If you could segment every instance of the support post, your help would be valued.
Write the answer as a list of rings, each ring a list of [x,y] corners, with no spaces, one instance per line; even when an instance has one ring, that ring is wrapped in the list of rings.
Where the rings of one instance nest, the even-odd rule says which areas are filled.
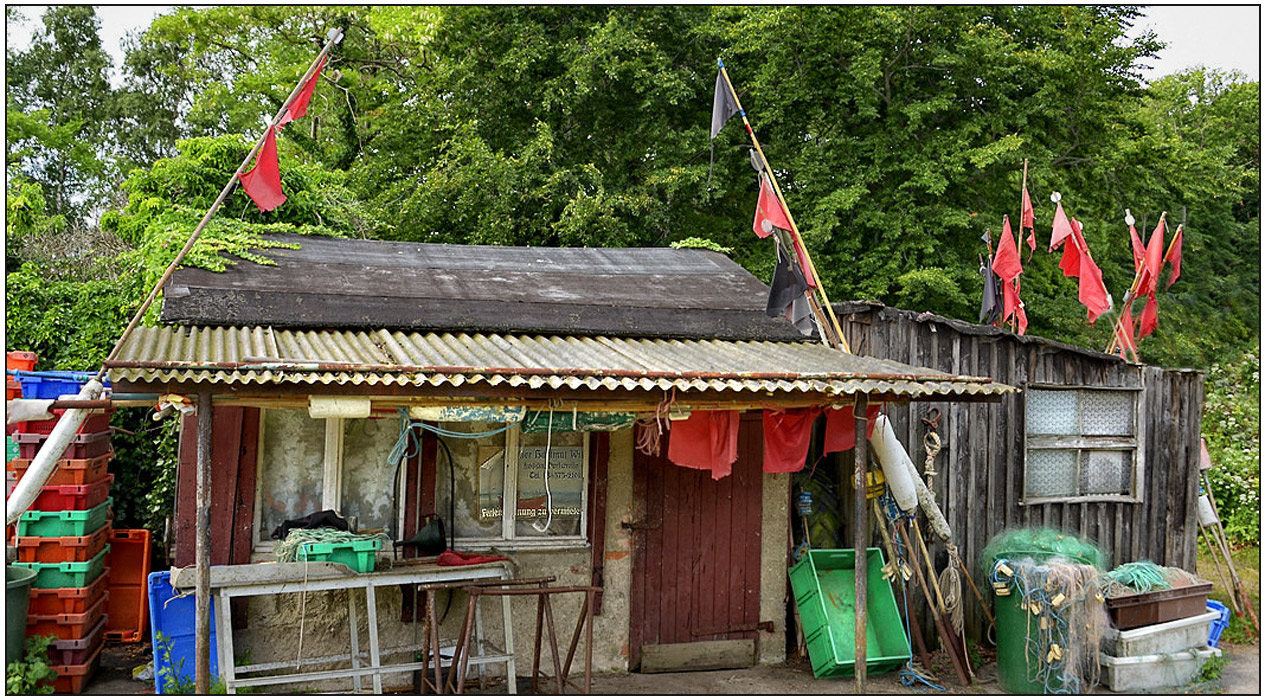
[[[867,464],[867,418],[868,394],[857,394],[855,398],[854,413],[856,431],[854,453],[854,513],[853,536],[856,557],[854,570],[855,594],[855,686],[857,694],[866,694],[867,667],[867,537],[866,480]]]
[[[210,682],[210,525],[212,419],[211,394],[205,391],[198,394],[197,413],[196,517],[195,556],[196,577],[195,592],[196,603],[195,614],[195,688],[197,694],[208,694]],[[222,616],[228,611],[221,611]]]

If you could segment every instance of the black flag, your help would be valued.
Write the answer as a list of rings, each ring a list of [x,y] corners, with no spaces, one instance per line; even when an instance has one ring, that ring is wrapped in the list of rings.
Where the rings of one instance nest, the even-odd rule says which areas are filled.
[[[727,121],[740,111],[737,103],[722,73],[718,70],[715,87],[712,117],[711,122],[710,138],[714,139]]]
[[[785,251],[780,240],[776,239],[777,263],[771,283],[766,310],[766,314],[771,317],[786,317],[802,335],[808,336],[813,334],[814,329],[811,319],[811,309],[804,295],[809,289],[807,282],[794,257]]]
[[[984,287],[979,319],[980,323],[994,324],[1000,317],[1003,310],[1003,304],[998,292],[997,280],[992,268],[992,256],[988,256],[987,264],[980,267],[979,272],[984,278]]]

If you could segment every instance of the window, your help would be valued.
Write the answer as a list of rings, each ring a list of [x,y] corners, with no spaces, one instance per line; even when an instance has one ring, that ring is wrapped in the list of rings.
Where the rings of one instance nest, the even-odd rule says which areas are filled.
[[[515,548],[549,548],[584,545],[587,520],[588,434],[580,432],[523,432],[516,426],[496,435],[472,440],[443,438],[451,453],[454,468],[449,470],[445,449],[441,446],[437,455],[436,506],[441,518],[448,522],[450,502],[454,501],[452,527],[459,546],[473,547],[502,546],[512,543]],[[463,433],[484,432],[501,426],[484,423],[444,423],[440,428]],[[450,484],[450,474],[455,474],[455,484]],[[506,509],[507,500],[516,505]]]
[[[476,548],[512,544],[516,548],[546,548],[584,546],[587,521],[588,435],[582,432],[523,432],[516,426],[505,431],[476,439],[445,437],[436,454],[435,508],[461,547]],[[398,418],[313,419],[306,410],[266,410],[262,412],[256,497],[255,550],[268,551],[274,546],[269,534],[285,520],[327,509],[335,510],[361,530],[381,528],[394,540],[403,529],[405,472],[386,461],[398,437]],[[462,434],[489,432],[505,426],[493,423],[441,423],[441,429]],[[505,509],[506,494],[515,494],[512,508]]]
[[[263,410],[261,424],[259,472],[257,477],[255,543],[257,551],[272,548],[271,532],[284,521],[327,509],[336,510],[359,530],[382,529],[394,539],[398,536],[403,510],[398,494],[402,491],[403,472],[387,462],[388,455],[398,436],[398,421],[394,417],[355,419],[314,419],[304,410]]]
[[[1044,388],[1029,388],[1026,393],[1026,458],[1024,478],[1025,503],[1074,500],[1137,500],[1140,465],[1137,410],[1139,391],[1134,389]]]

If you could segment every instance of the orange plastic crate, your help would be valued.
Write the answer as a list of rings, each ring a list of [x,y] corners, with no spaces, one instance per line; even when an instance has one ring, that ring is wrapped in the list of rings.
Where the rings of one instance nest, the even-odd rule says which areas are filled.
[[[87,562],[104,549],[111,532],[109,522],[91,534],[81,537],[17,537],[18,561],[51,563],[66,562]]]
[[[108,618],[105,638],[110,641],[137,642],[144,638],[148,629],[148,591],[147,582],[150,571],[151,533],[146,529],[113,530],[109,540],[111,549],[106,559],[110,572]]]
[[[61,485],[85,485],[99,480],[107,474],[108,465],[113,456],[113,451],[103,455],[89,459],[70,459],[58,460],[55,472],[46,483],[46,486]],[[29,467],[32,459],[17,459],[7,463],[7,470],[19,480]]]
[[[52,683],[56,693],[65,694],[78,694],[82,692],[87,683],[97,671],[104,644],[102,644],[88,663],[75,666],[51,666],[52,670],[58,674]]]
[[[6,361],[6,369],[10,370],[25,371],[33,371],[39,358],[36,353],[28,351],[8,351]]]
[[[37,635],[53,636],[59,639],[78,639],[88,636],[104,614],[108,603],[109,595],[108,589],[100,600],[83,613],[50,615],[28,614],[26,630],[26,637]]]
[[[94,605],[103,598],[107,590],[109,573],[107,568],[95,581],[86,587],[76,588],[30,589],[29,614],[48,615],[81,614],[88,611]]]
[[[9,400],[22,397],[21,384],[13,377],[6,376],[6,400]]]

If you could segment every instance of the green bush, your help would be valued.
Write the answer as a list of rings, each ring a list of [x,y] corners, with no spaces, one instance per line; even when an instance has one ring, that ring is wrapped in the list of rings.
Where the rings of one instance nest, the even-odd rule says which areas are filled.
[[[1260,542],[1260,345],[1231,362],[1214,364],[1207,373],[1205,380],[1205,403],[1202,426],[1213,466],[1208,473],[1217,507],[1228,538],[1236,545],[1256,544]]]
[[[6,695],[52,694],[54,689],[51,683],[58,675],[48,664],[47,648],[54,638],[37,635],[25,639],[25,655],[23,659],[9,664],[6,673]]]

